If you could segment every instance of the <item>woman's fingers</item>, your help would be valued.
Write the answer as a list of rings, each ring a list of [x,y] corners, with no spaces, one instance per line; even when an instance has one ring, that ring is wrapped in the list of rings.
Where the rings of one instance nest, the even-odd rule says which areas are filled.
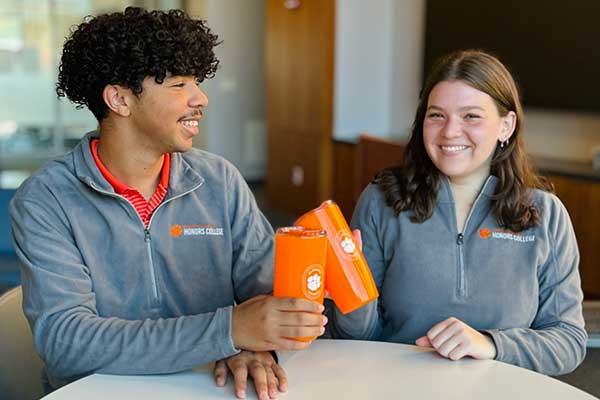
[[[492,339],[471,327],[465,323],[453,317],[451,317],[433,326],[428,332],[426,337],[422,337],[417,340],[417,345],[426,346],[428,345],[427,341],[440,355],[453,360],[457,360],[469,356],[480,359],[487,359],[494,358],[496,353],[496,349]]]
[[[428,337],[427,336],[423,336],[419,338],[415,342],[417,346],[424,347],[433,347]]]

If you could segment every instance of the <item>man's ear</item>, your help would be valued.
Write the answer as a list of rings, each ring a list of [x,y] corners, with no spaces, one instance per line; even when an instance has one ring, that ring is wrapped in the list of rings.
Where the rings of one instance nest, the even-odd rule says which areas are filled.
[[[104,102],[110,110],[122,117],[128,117],[131,113],[132,94],[131,90],[123,87],[119,85],[106,85],[102,93]]]

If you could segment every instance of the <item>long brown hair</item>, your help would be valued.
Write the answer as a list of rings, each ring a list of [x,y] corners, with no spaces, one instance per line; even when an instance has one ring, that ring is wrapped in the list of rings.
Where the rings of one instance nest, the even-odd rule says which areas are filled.
[[[529,189],[536,188],[552,191],[552,186],[544,179],[535,174],[527,158],[521,138],[521,133],[524,117],[517,87],[513,78],[504,65],[494,56],[478,50],[465,50],[451,53],[436,62],[422,89],[412,128],[411,136],[405,150],[403,167],[383,170],[376,176],[375,182],[383,193],[387,204],[394,209],[396,215],[403,211],[412,211],[411,221],[420,223],[430,218],[433,213],[440,184],[440,173],[428,156],[423,142],[423,125],[430,93],[437,84],[443,81],[461,81],[489,95],[494,101],[500,115],[505,116],[512,110],[517,116],[515,129],[507,144],[502,147],[497,145],[491,162],[491,174],[499,178],[494,194],[492,210],[499,225],[516,233],[539,224],[541,212],[532,201]]]

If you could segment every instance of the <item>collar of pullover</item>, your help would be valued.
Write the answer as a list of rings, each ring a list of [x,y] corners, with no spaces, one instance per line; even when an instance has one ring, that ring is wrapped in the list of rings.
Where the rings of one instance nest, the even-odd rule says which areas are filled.
[[[99,137],[99,131],[93,131],[86,134],[77,146],[73,149],[75,171],[80,180],[97,190],[113,193],[115,192],[113,186],[106,180],[97,167],[90,149],[90,141],[95,138]],[[167,197],[175,196],[193,189],[203,183],[204,179],[198,172],[194,170],[186,160],[184,154],[180,153],[171,153],[171,161],[169,183]]]
[[[444,175],[442,175],[440,181],[440,186],[438,194],[438,203],[455,203],[454,198],[450,184],[449,179]],[[497,176],[490,175],[485,181],[481,190],[480,194],[481,198],[487,198],[488,200],[493,197],[498,180]]]

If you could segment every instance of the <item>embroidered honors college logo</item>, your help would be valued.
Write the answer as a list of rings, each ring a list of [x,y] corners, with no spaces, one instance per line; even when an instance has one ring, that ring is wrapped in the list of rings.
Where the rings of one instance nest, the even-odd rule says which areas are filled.
[[[305,296],[310,299],[314,299],[319,297],[322,292],[323,281],[322,270],[322,266],[318,264],[314,264],[305,269],[303,276],[303,284],[302,288]]]
[[[216,227],[212,224],[207,224],[197,225],[193,224],[189,225],[181,225],[175,224],[170,227],[170,233],[173,237],[188,236],[223,236],[223,228]]]
[[[479,229],[479,234],[480,238],[485,239],[493,238],[495,239],[510,240],[523,243],[535,241],[535,235],[525,235],[505,230],[498,229],[492,230],[485,228]]]

